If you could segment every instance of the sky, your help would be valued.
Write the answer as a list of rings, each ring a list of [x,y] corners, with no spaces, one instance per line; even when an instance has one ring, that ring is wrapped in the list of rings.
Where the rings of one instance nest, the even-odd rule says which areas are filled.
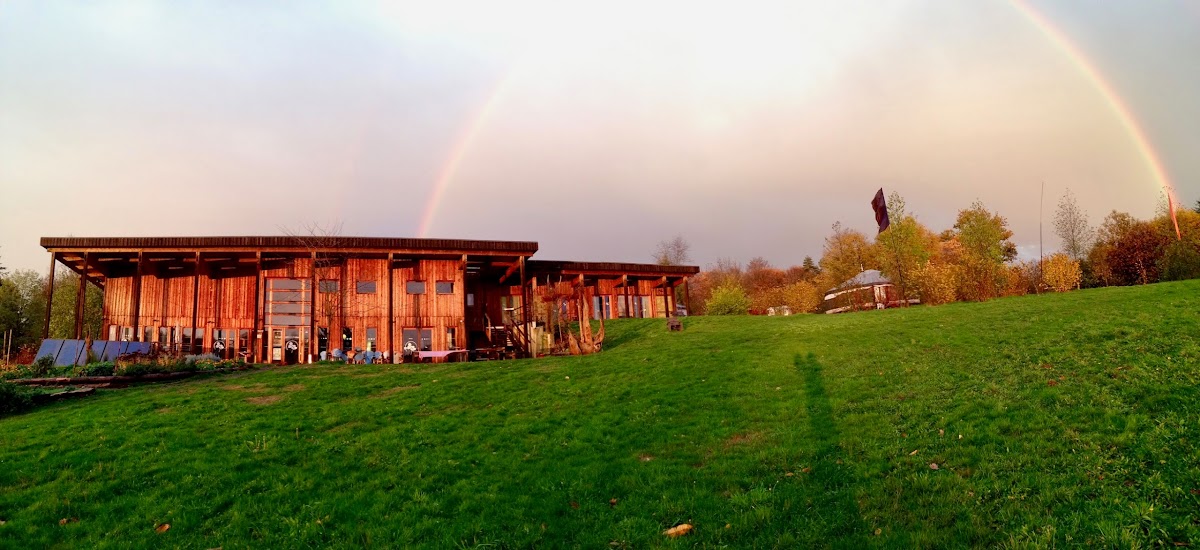
[[[1041,218],[1046,252],[1058,250],[1051,221],[1058,198],[1069,188],[1095,225],[1113,208],[1144,218],[1153,216],[1167,184],[1190,207],[1200,193],[1200,5],[1190,0],[1104,3],[1049,0],[769,2],[629,1],[566,3],[553,0],[344,2],[57,2],[0,0],[0,266],[46,271],[49,256],[37,244],[42,236],[274,235],[341,223],[343,235],[539,241],[539,259],[650,262],[657,242],[683,235],[696,265],[761,256],[781,268],[818,258],[833,222],[874,234],[870,200],[878,188],[903,195],[909,211],[936,232],[951,227],[957,212],[977,200],[1007,218],[1022,257],[1037,257]]]

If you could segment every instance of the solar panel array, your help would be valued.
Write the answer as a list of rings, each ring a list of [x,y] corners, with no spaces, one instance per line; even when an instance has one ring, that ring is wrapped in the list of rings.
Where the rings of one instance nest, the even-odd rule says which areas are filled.
[[[44,339],[35,357],[40,358],[46,356],[53,357],[55,366],[66,366],[83,365],[87,363],[89,355],[86,351],[86,340],[64,339]],[[113,361],[120,355],[132,353],[150,354],[152,344],[148,342],[138,342],[95,340],[91,346],[92,356],[98,361]]]

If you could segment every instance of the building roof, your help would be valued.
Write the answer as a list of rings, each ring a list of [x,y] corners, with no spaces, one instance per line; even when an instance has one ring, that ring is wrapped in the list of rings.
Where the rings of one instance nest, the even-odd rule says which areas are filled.
[[[630,263],[595,262],[559,261],[549,260],[530,260],[527,264],[528,268],[536,272],[549,272],[569,274],[619,274],[660,276],[688,276],[697,274],[701,269],[697,266],[686,266]]]
[[[340,236],[301,236],[223,236],[201,237],[43,237],[39,243],[46,249],[103,250],[121,251],[138,250],[255,249],[289,250],[383,250],[444,251],[494,253],[499,252],[518,255],[531,255],[539,249],[537,242],[445,239],[360,237]]]

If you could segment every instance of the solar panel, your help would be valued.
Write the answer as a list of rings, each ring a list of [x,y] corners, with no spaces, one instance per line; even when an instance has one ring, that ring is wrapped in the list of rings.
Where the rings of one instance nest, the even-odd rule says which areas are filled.
[[[40,358],[44,356],[49,356],[56,359],[63,344],[63,340],[59,339],[44,339],[35,357]]]
[[[115,361],[119,354],[122,346],[121,347],[122,342],[116,341],[103,341],[105,344],[104,350],[102,355],[99,355],[102,361]]]
[[[84,355],[84,361],[86,361],[86,356],[83,352],[85,345],[85,341],[69,339],[63,341],[63,345],[59,352],[55,362],[55,366],[73,366],[78,363],[81,355]]]

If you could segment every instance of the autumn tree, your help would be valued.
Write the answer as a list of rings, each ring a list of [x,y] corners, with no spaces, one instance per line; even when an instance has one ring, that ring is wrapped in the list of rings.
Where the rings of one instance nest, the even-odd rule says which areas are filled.
[[[1054,229],[1062,244],[1062,251],[1077,262],[1086,258],[1090,246],[1095,232],[1089,223],[1086,214],[1078,205],[1074,196],[1068,188],[1064,195],[1059,201],[1054,220]]]
[[[711,297],[706,304],[706,314],[711,315],[743,315],[747,313],[751,306],[750,300],[741,286],[727,282],[714,290]]]
[[[938,238],[907,212],[903,198],[896,192],[892,192],[888,197],[889,227],[877,236],[875,250],[880,271],[896,284],[905,299],[917,294],[917,285],[913,283],[916,271],[929,261]]]
[[[659,265],[684,265],[691,262],[690,251],[690,245],[681,235],[677,235],[669,240],[660,241],[657,246],[654,256],[655,263]]]
[[[1116,283],[1121,285],[1146,284],[1159,281],[1159,262],[1165,248],[1169,242],[1168,238],[1158,231],[1148,222],[1137,221],[1125,230],[1118,239],[1111,243],[1106,259]]]
[[[969,299],[984,300],[996,296],[1006,285],[1006,274],[1004,263],[1016,257],[1016,246],[1008,240],[1013,234],[1008,228],[1006,219],[998,214],[990,212],[980,201],[976,201],[967,209],[960,211],[954,226],[962,248],[960,290],[962,296]]]
[[[1042,282],[1048,287],[1058,292],[1068,291],[1078,286],[1082,275],[1079,262],[1064,252],[1051,255],[1043,261],[1042,270]]]
[[[873,245],[862,232],[843,227],[839,221],[832,225],[833,234],[826,238],[822,257],[820,261],[820,275],[818,288],[825,290],[833,288],[857,275],[861,271],[878,267],[878,256]]]

